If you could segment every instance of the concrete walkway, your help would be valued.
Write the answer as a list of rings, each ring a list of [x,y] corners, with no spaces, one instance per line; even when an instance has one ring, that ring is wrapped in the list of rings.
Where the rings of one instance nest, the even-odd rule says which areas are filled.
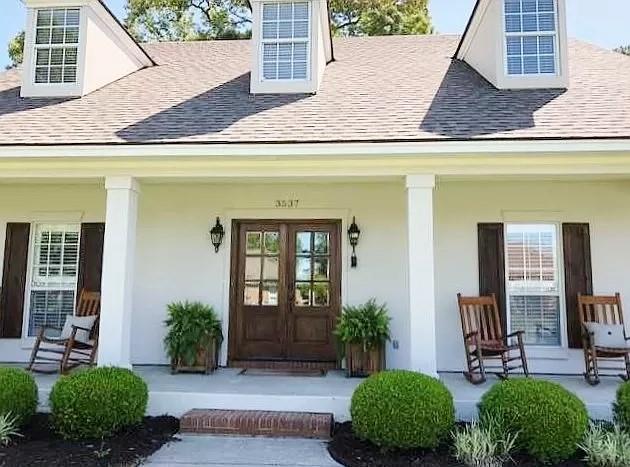
[[[181,435],[179,441],[170,443],[148,458],[144,465],[159,467],[168,466],[184,467],[188,466],[235,467],[260,467],[275,466],[282,467],[286,466],[305,467],[339,467],[340,465],[331,459],[327,451],[325,442],[319,440],[275,438],[254,438]]]

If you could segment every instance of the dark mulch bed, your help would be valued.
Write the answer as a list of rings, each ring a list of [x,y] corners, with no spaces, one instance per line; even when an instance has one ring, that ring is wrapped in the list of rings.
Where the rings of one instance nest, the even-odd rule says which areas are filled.
[[[340,424],[336,424],[328,449],[331,456],[338,462],[347,467],[433,467],[452,466],[463,467],[463,465],[455,461],[447,446],[433,452],[420,450],[398,451],[385,451],[370,443],[359,439],[353,434],[351,423],[347,422]],[[524,458],[515,456],[515,465],[521,467],[539,467],[540,463]],[[579,460],[573,460],[556,465],[560,467],[584,467],[587,465]]]
[[[60,466],[134,466],[139,464],[142,459],[153,453],[170,440],[179,429],[179,420],[173,417],[164,416],[158,417],[145,417],[142,424],[128,429],[110,438],[91,441],[67,441],[62,439],[52,431],[48,414],[36,414],[28,425],[21,430],[24,437],[15,439],[10,447],[0,447],[0,467],[37,466],[55,467]]]

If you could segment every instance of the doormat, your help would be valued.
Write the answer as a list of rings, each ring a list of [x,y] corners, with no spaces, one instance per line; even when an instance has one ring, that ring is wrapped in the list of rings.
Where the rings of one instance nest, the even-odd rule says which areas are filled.
[[[322,377],[326,375],[327,371],[323,369],[272,369],[252,368],[242,369],[239,375],[254,376],[295,376],[318,377]]]

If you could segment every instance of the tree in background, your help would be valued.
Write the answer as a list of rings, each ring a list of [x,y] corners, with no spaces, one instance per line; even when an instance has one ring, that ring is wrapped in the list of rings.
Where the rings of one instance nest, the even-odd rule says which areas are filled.
[[[17,66],[23,62],[23,58],[24,40],[25,35],[24,31],[22,31],[19,33],[9,41],[8,48],[8,55],[12,63],[6,68],[11,68]]]
[[[617,52],[630,56],[630,45],[625,45],[627,46],[621,46],[615,49],[613,49]]]
[[[143,41],[184,40],[238,38],[249,37],[251,29],[251,3],[247,0],[128,0],[126,24],[135,36]],[[427,4],[429,0],[330,0],[332,34],[346,36],[365,35],[408,34],[425,34],[433,32]]]

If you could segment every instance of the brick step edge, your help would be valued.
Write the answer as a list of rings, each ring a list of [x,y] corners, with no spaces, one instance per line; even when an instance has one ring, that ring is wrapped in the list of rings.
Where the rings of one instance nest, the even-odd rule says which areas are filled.
[[[186,434],[210,434],[219,435],[242,436],[292,437],[326,439],[330,439],[334,421],[331,413],[286,412],[274,411],[239,410],[193,409],[183,415],[180,421],[180,432]]]

